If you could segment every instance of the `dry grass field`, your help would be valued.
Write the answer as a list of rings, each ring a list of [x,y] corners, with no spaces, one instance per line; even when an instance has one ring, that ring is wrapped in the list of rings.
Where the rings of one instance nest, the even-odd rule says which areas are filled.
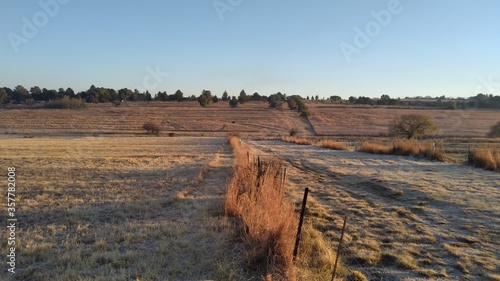
[[[356,136],[360,137],[367,136],[385,136],[388,132],[388,126],[390,122],[394,117],[405,114],[423,114],[433,119],[440,130],[435,135],[439,137],[480,138],[485,137],[493,125],[500,120],[500,111],[496,110],[453,110],[431,109],[411,109],[381,106],[361,106],[345,105],[322,103],[314,103],[310,102],[308,106],[312,115],[309,119],[316,133],[321,136]]]
[[[17,212],[19,221],[17,254],[18,258],[16,280],[198,280],[203,279],[226,280],[237,280],[244,277],[244,266],[240,263],[238,243],[234,241],[234,234],[224,214],[223,206],[225,187],[232,163],[232,151],[224,138],[137,138],[133,137],[113,138],[84,137],[80,138],[3,138],[0,143],[0,168],[15,166],[17,174]],[[6,203],[6,193],[1,192],[1,201]],[[2,280],[8,276],[6,270],[2,270]],[[2,246],[2,257],[7,254]]]
[[[180,136],[217,136],[226,137],[229,132],[239,132],[247,135],[270,136],[280,136],[289,132],[293,127],[297,127],[304,131],[304,127],[308,126],[304,119],[298,117],[295,113],[288,110],[281,111],[269,108],[267,102],[251,102],[240,105],[236,108],[230,108],[226,101],[212,104],[205,108],[200,107],[197,101],[177,103],[167,102],[129,102],[117,107],[110,104],[90,104],[88,108],[74,110],[40,109],[0,109],[0,134],[27,134],[36,136],[45,135],[79,135],[83,134],[108,135],[132,135],[145,133],[141,126],[148,121],[160,124],[164,136],[171,131]]]
[[[500,111],[454,111],[345,106],[322,103],[308,103],[312,115],[308,120],[289,110],[270,109],[265,102],[250,102],[233,109],[221,102],[202,109],[197,103],[137,102],[114,107],[110,104],[99,104],[76,110],[7,107],[0,110],[0,169],[16,166],[16,211],[19,218],[16,280],[263,280],[262,270],[252,270],[248,263],[248,246],[233,218],[224,216],[225,193],[234,173],[234,153],[226,138],[231,132],[240,134],[251,155],[280,159],[287,168],[286,197],[298,208],[304,187],[311,188],[303,246],[293,274],[297,280],[329,280],[332,258],[330,248],[336,247],[344,214],[348,214],[348,228],[341,256],[340,281],[362,274],[371,280],[500,280],[499,248],[500,232],[500,182],[498,173],[454,163],[444,163],[399,156],[366,154],[352,151],[366,140],[388,145],[394,141],[386,136],[388,123],[394,115],[418,112],[432,117],[442,129],[438,134],[448,138],[435,141],[446,156],[457,155],[463,162],[468,145],[499,147],[499,140],[483,138],[491,126],[500,119]],[[303,145],[291,144],[276,140],[289,134],[291,129],[296,130]],[[162,130],[158,137],[146,134],[142,127],[145,122],[160,124]],[[324,257],[306,258],[323,250]],[[0,280],[9,278],[5,269],[1,271]],[[6,202],[6,192],[1,192],[0,201]],[[326,140],[332,134],[338,142]],[[5,257],[7,251],[2,247],[0,254]]]
[[[311,188],[309,211],[307,215],[315,227],[328,236],[333,244],[337,244],[344,214],[349,217],[344,249],[340,252],[343,262],[348,268],[362,272],[370,280],[500,280],[500,255],[498,251],[500,234],[500,179],[497,173],[470,167],[398,156],[382,156],[350,151],[335,151],[314,146],[306,146],[286,143],[279,141],[251,141],[250,145],[254,147],[253,153],[282,159],[288,163],[288,173],[287,192],[298,202],[305,186]]]

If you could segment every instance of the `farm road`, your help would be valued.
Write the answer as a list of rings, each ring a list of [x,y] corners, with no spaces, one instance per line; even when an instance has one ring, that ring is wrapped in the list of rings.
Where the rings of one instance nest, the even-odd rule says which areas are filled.
[[[248,141],[253,155],[270,156],[283,159],[288,167],[287,191],[294,202],[300,202],[304,187],[311,188],[312,203],[309,207],[309,213],[317,218],[315,226],[321,230],[333,241],[338,241],[338,233],[344,213],[349,217],[344,258],[349,267],[360,270],[372,280],[415,280],[426,277],[442,280],[466,279],[471,280],[497,280],[500,264],[500,178],[499,174],[466,166],[421,160],[407,157],[374,155],[349,151],[334,151],[312,146],[303,146],[276,141]]]

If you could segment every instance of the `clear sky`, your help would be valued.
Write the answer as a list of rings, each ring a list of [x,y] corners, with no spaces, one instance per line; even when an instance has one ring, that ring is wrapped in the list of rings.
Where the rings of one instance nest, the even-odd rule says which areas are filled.
[[[199,95],[204,88],[220,96],[225,89],[231,95],[238,95],[242,88],[249,94],[256,92],[266,96],[275,93],[328,96],[362,96],[379,97],[385,93],[392,97],[431,96],[468,97],[480,92],[500,95],[500,1],[496,0],[346,0],[342,1],[328,0],[307,1],[287,0],[155,0],[146,1],[116,0],[44,0],[34,1],[0,0],[0,86],[14,87],[20,84],[28,88],[35,85],[51,89],[71,87],[76,91],[86,90],[92,85],[106,87],[147,89],[153,94],[163,90],[172,95],[179,88],[187,95]]]

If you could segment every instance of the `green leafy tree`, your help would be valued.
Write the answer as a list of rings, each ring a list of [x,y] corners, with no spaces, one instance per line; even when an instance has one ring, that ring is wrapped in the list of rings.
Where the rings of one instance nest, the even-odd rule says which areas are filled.
[[[395,118],[390,125],[390,134],[397,136],[403,136],[409,139],[418,138],[437,131],[438,128],[432,119],[424,115],[418,114],[411,114],[407,115],[403,115]]]
[[[35,87],[31,87],[30,90],[31,97],[35,100],[43,100],[42,91],[39,86],[33,86]]]
[[[0,104],[4,105],[8,103],[9,101],[9,96],[6,90],[4,89],[6,88],[0,88]]]
[[[21,85],[19,85],[15,87],[14,92],[14,99],[18,102],[20,103],[25,101],[25,100],[30,98],[30,94],[28,90],[24,87]]]

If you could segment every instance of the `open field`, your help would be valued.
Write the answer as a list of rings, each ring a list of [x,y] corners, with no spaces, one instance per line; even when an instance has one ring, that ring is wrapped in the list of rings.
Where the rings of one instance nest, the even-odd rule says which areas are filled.
[[[17,254],[18,258],[16,280],[198,280],[202,279],[231,280],[244,278],[244,267],[240,262],[239,248],[229,223],[223,215],[224,193],[232,162],[232,151],[224,138],[104,138],[87,137],[83,138],[55,138],[31,139],[5,138],[0,141],[0,167],[6,171],[11,165],[17,169],[16,209],[19,220]],[[3,267],[1,275],[3,281],[8,274]],[[6,202],[6,193],[1,192],[1,201]],[[6,250],[2,247],[1,255],[5,258]]]
[[[270,109],[265,102],[252,102],[233,108],[222,102],[202,109],[197,103],[136,102],[115,107],[110,104],[99,104],[76,110],[61,110],[34,108],[0,108],[0,168],[17,167],[16,208],[19,220],[17,280],[261,280],[262,276],[246,269],[245,247],[231,219],[224,217],[224,194],[232,172],[233,152],[225,139],[229,133],[240,133],[252,156],[271,156],[283,160],[288,170],[285,190],[292,202],[301,202],[304,187],[311,187],[307,222],[326,235],[331,246],[336,246],[343,215],[349,215],[346,246],[341,254],[343,277],[352,269],[360,271],[371,280],[499,280],[500,200],[500,180],[497,173],[457,164],[433,162],[405,157],[365,154],[352,151],[367,140],[390,145],[394,140],[385,136],[387,124],[394,114],[420,113],[433,117],[443,130],[438,134],[451,138],[423,140],[435,141],[438,148],[462,161],[469,146],[500,146],[499,139],[483,138],[490,126],[500,119],[500,111],[449,111],[332,105],[325,103],[307,103],[313,115],[308,120],[289,110]],[[288,135],[293,127],[299,136],[315,142],[333,137],[348,151],[333,151],[318,146],[296,145],[273,140]],[[162,125],[160,137],[146,135],[141,125],[150,121]],[[297,271],[298,280],[310,280],[307,266],[303,263]],[[0,200],[6,202],[4,191]],[[450,117],[455,123],[445,123]]]
[[[312,115],[309,119],[317,135],[328,136],[385,136],[388,132],[388,125],[394,117],[405,114],[423,114],[433,119],[436,123],[439,129],[435,136],[439,137],[481,138],[486,136],[489,131],[490,127],[500,120],[500,111],[496,110],[453,110],[431,109],[409,109],[396,107],[376,106],[364,106],[344,105],[321,103],[308,103],[309,108]]]
[[[100,135],[132,135],[145,133],[141,126],[146,122],[152,122],[160,124],[164,135],[172,131],[181,136],[227,136],[228,132],[240,132],[246,135],[275,136],[287,134],[292,127],[297,126],[301,128],[307,126],[306,121],[293,112],[286,110],[281,111],[269,108],[267,102],[250,102],[231,109],[225,101],[210,105],[205,108],[200,107],[198,102],[129,102],[115,108],[111,103],[107,104],[89,104],[88,108],[73,110],[35,109],[0,109],[0,134],[28,134],[37,136],[42,135],[87,135],[91,134]]]
[[[374,155],[348,151],[334,151],[312,146],[304,146],[275,141],[250,141],[249,145],[254,147],[253,153],[281,158],[288,164],[287,192],[298,202],[305,187],[312,188],[308,215],[318,229],[325,233],[335,244],[338,240],[343,215],[348,214],[346,246],[342,252],[342,258],[347,267],[361,271],[371,280],[413,280],[417,279],[450,280],[499,280],[500,260],[499,250],[500,230],[500,179],[496,173],[459,165],[413,159],[406,157]]]

